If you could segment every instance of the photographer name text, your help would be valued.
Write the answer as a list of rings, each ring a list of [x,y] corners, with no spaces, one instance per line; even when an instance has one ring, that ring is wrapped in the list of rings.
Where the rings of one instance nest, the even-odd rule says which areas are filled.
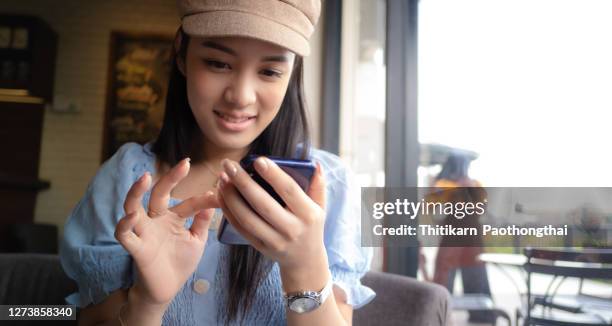
[[[446,225],[420,225],[416,226],[410,225],[402,225],[391,227],[386,227],[382,225],[375,225],[372,230],[374,235],[403,236],[476,236],[480,235],[485,236],[534,236],[539,238],[547,236],[567,236],[568,232],[568,225],[556,226],[550,225],[535,227],[526,227],[513,225],[500,227],[485,224],[478,227],[458,227],[448,224]]]

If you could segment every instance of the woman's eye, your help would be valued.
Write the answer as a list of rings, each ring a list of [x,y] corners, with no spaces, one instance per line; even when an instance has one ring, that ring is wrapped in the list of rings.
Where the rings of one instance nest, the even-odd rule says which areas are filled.
[[[210,67],[216,69],[221,70],[230,69],[231,67],[226,63],[214,60],[204,60],[205,64]]]
[[[269,69],[265,69],[261,71],[262,74],[268,77],[275,77],[280,78],[282,75],[282,73],[278,71]]]

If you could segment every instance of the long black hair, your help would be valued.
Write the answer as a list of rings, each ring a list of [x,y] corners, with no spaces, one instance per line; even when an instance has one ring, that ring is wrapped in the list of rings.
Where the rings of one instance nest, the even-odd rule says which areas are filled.
[[[160,132],[152,147],[159,163],[165,163],[169,166],[173,166],[188,155],[195,162],[201,160],[201,143],[203,135],[196,121],[188,102],[187,96],[186,79],[179,69],[177,60],[186,61],[189,36],[180,28],[176,34],[182,36],[182,43],[174,50],[163,124]],[[308,156],[310,140],[305,100],[303,92],[303,59],[296,55],[292,75],[280,109],[276,116],[263,132],[251,143],[248,154],[270,155],[303,159]],[[264,258],[262,254],[250,246],[230,246],[229,255],[227,309],[225,322],[229,323],[241,316],[246,316],[253,302],[254,295],[259,285],[271,270],[272,264]],[[301,142],[302,147],[298,154],[298,146]]]

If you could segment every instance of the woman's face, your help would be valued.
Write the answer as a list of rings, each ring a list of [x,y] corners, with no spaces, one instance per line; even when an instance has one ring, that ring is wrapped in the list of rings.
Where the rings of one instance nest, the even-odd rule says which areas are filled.
[[[204,137],[205,144],[223,150],[245,150],[263,131],[271,122],[278,112],[286,92],[293,68],[295,56],[291,51],[267,42],[241,37],[205,38],[192,37],[188,46],[185,63],[188,101]]]

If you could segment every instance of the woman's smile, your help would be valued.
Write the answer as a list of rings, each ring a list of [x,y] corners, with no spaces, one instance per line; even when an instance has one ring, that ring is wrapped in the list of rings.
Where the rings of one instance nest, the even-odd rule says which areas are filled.
[[[224,113],[213,109],[216,118],[215,120],[220,128],[223,129],[234,132],[239,132],[244,130],[253,124],[257,115],[243,114],[245,113],[238,114]]]

